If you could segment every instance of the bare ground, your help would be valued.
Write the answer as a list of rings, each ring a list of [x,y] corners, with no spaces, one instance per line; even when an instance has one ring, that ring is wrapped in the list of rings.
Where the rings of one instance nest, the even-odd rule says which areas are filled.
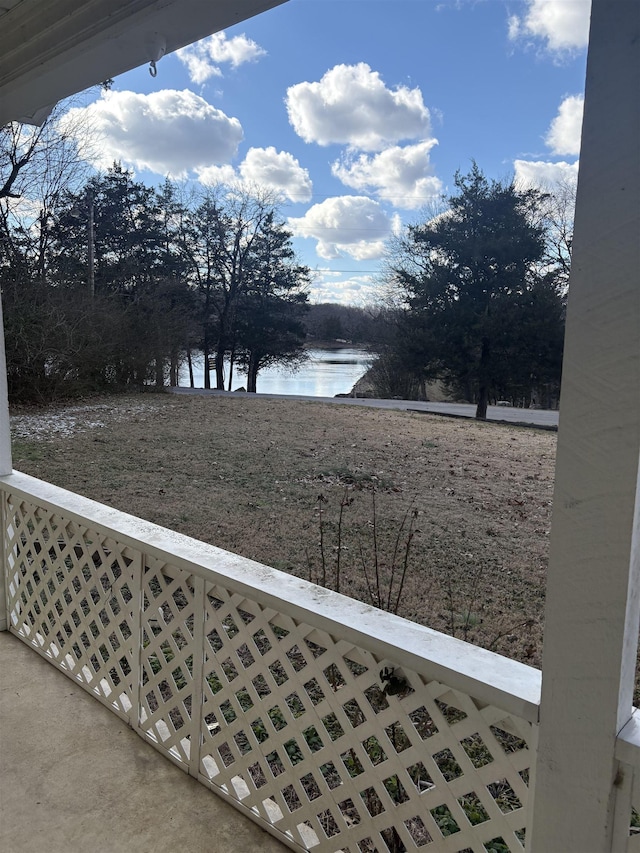
[[[85,401],[68,407],[12,412],[15,468],[154,522],[286,571],[335,587],[338,554],[340,592],[371,602],[394,606],[399,594],[398,614],[537,666],[540,662],[545,581],[554,474],[556,433],[391,410],[259,398],[197,397],[145,394]],[[405,583],[399,588],[410,536]]]

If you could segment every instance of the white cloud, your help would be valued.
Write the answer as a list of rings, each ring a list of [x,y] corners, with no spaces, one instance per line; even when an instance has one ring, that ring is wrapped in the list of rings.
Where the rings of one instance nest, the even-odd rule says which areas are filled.
[[[591,0],[527,0],[527,10],[524,15],[511,17],[509,23],[509,35],[513,40],[531,38],[543,40],[550,51],[558,52],[569,51],[585,48],[588,42]]]
[[[374,190],[380,198],[390,202],[396,207],[404,209],[417,209],[441,196],[444,184],[434,175],[429,159],[429,153],[432,147],[437,144],[437,140],[429,139],[413,145],[403,147],[393,146],[373,156],[363,154],[357,157],[349,153],[331,166],[333,174],[347,186],[361,191]]]
[[[527,187],[531,186],[544,189],[552,186],[576,181],[578,173],[578,163],[535,161],[516,160],[514,164],[515,180],[517,186]]]
[[[347,255],[357,260],[376,259],[383,256],[386,240],[392,233],[395,223],[387,217],[377,202],[369,198],[356,196],[343,196],[330,198],[310,208],[302,218],[289,218],[288,223],[294,235],[299,237],[312,238],[317,241],[316,250],[319,256],[326,259],[333,259]]]
[[[326,269],[316,270],[316,277],[310,288],[310,302],[315,303],[336,303],[348,305],[360,305],[364,306],[375,302],[379,296],[380,289],[373,276],[364,274],[346,274]]]
[[[219,32],[186,47],[180,49],[175,53],[187,68],[192,82],[200,85],[213,76],[221,76],[222,72],[219,66],[228,62],[234,69],[244,63],[255,61],[267,53],[255,42],[248,38],[244,34],[227,39],[225,32]]]
[[[580,95],[566,97],[559,106],[558,113],[552,122],[545,138],[546,145],[550,148],[553,155],[561,155],[578,156],[580,152],[581,132],[584,98]],[[572,163],[564,161],[557,162],[540,160],[528,161],[519,159],[514,161],[515,180],[519,185],[546,188],[558,184],[577,181],[578,169],[578,160]]]
[[[189,90],[178,91],[166,89],[146,95],[127,91],[109,91],[102,93],[100,99],[85,107],[71,109],[61,121],[63,125],[71,127],[79,118],[91,122],[98,154],[92,161],[99,168],[108,168],[115,160],[138,169],[147,169],[158,174],[182,177],[195,170],[201,170],[211,165],[227,163],[234,157],[244,133],[238,119],[229,117]]]
[[[198,170],[198,177],[201,183],[212,186],[221,183],[229,185],[244,185],[250,187],[259,186],[273,190],[295,202],[305,202],[310,200],[312,191],[312,183],[307,170],[301,167],[297,159],[287,152],[278,152],[271,146],[267,148],[251,148],[237,170],[230,165],[209,167]]]
[[[367,151],[376,151],[404,139],[427,138],[430,132],[430,118],[428,109],[424,105],[420,88],[410,89],[401,85],[392,90],[385,86],[378,72],[374,72],[366,63],[360,63],[352,66],[338,65],[326,72],[319,82],[303,82],[290,87],[287,92],[286,103],[290,122],[296,132],[304,141],[325,145],[336,143]]]
[[[557,116],[553,120],[545,139],[547,145],[555,155],[567,155],[578,156],[580,152],[581,134],[584,105],[584,98],[581,94],[566,97],[560,105]]]
[[[277,190],[293,201],[307,202],[311,199],[312,183],[307,170],[301,167],[297,159],[287,152],[277,152],[274,146],[266,148],[251,148],[248,152],[244,161],[240,167],[240,172],[244,181],[251,184],[256,184]]]
[[[232,165],[227,164],[220,166],[210,166],[196,170],[199,182],[204,185],[213,187],[218,185],[235,186],[240,183],[238,176],[235,169]]]

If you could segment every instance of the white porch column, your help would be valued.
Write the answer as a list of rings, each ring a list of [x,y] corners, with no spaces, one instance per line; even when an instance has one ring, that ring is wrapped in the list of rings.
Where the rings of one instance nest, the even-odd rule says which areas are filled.
[[[640,2],[636,0],[593,0],[583,129],[563,373],[544,646],[540,735],[533,814],[527,848],[532,853],[602,853],[611,849],[613,812],[617,792],[628,787],[617,774],[614,752],[615,736],[630,715],[638,634],[640,553],[637,485],[640,450]]]
[[[12,473],[12,464],[10,430],[6,362],[2,302],[0,298],[0,477]]]
[[[12,473],[12,463],[7,380],[2,301],[0,297],[0,477]],[[0,631],[7,630],[8,623],[5,605],[6,599],[3,550],[4,530],[0,525],[0,627]],[[0,524],[4,526],[4,511],[0,506]]]

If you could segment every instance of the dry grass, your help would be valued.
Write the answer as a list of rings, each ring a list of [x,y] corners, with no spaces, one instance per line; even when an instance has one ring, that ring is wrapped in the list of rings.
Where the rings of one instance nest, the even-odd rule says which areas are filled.
[[[387,596],[392,557],[402,520],[411,506],[419,512],[398,614],[539,666],[556,440],[556,433],[389,410],[257,398],[185,397],[152,394],[87,401],[79,408],[14,413],[14,467],[149,520],[316,582],[322,575],[319,515],[322,510],[325,568],[328,585],[334,587],[340,502],[354,498],[342,511],[341,592],[370,601],[363,565],[371,578],[377,556],[381,591]],[[406,527],[400,539],[400,557],[406,537]]]

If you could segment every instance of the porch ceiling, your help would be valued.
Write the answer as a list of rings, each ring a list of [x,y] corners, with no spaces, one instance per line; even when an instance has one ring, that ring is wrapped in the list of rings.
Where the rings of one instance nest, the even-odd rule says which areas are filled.
[[[12,120],[40,123],[46,116],[47,110],[59,100],[145,63],[280,4],[287,0],[150,0],[56,0],[0,0],[0,127]]]

